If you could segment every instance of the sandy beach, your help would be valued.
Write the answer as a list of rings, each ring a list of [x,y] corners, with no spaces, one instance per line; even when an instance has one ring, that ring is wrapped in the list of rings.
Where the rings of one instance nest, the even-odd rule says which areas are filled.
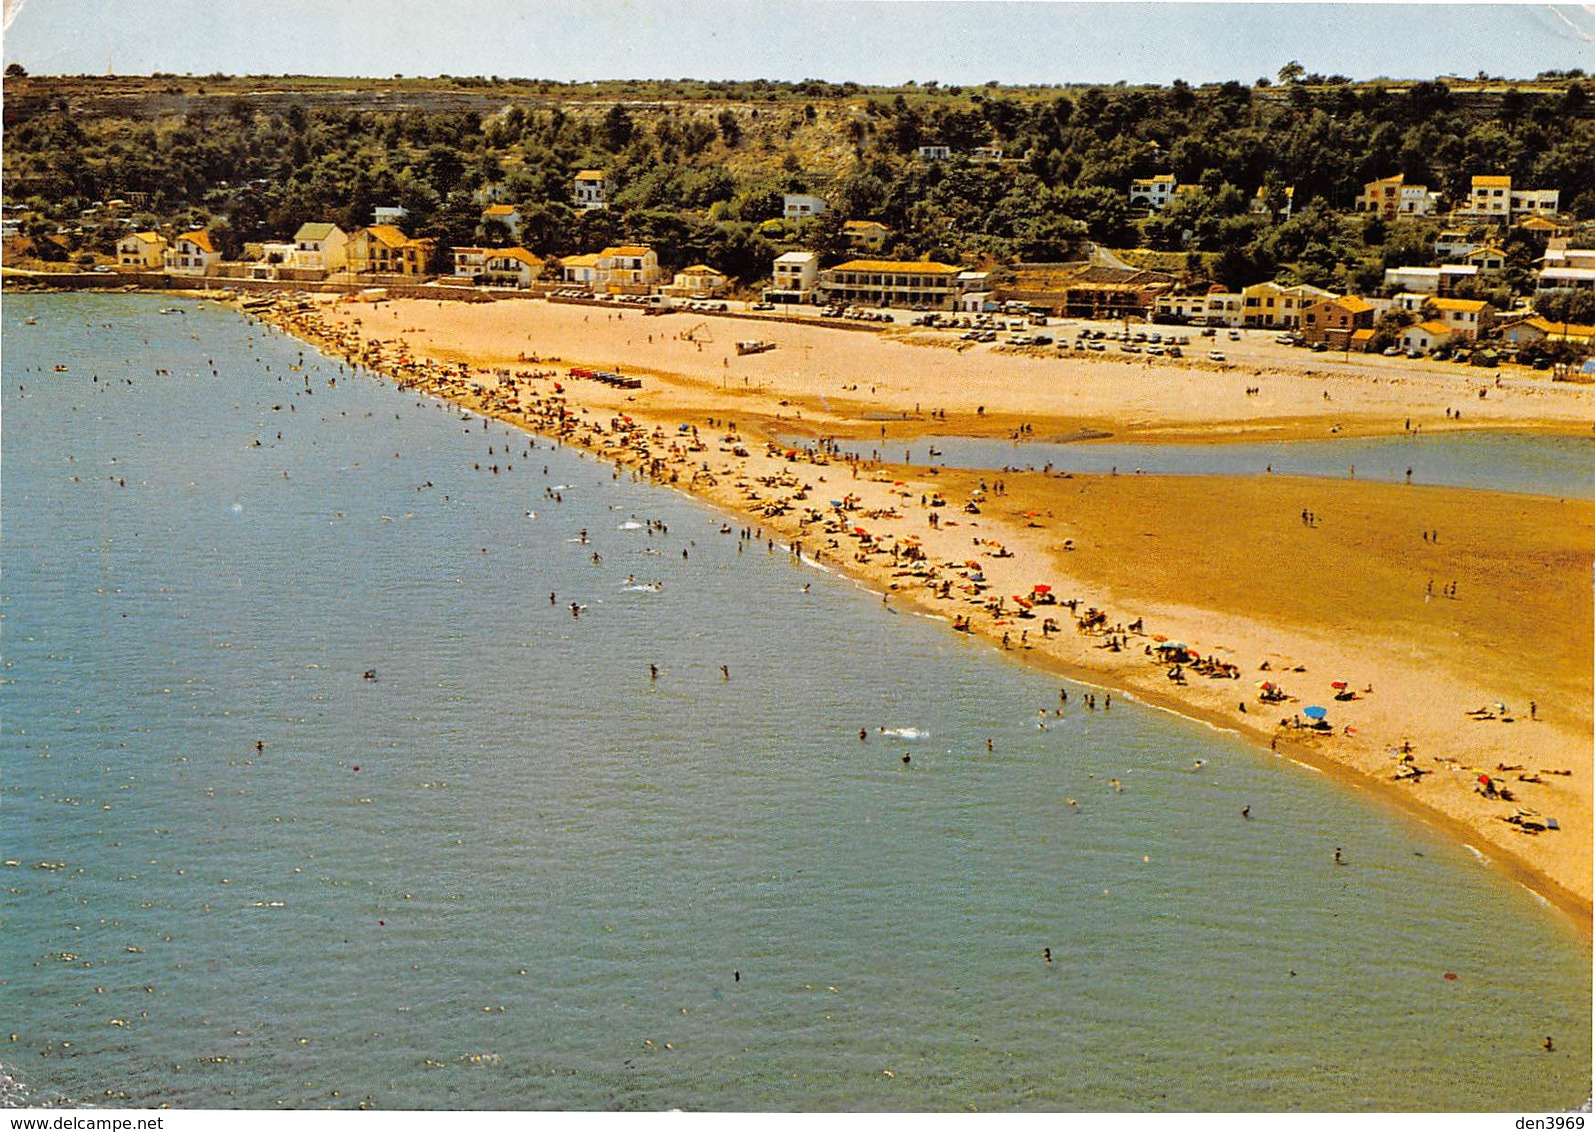
[[[1553,384],[1543,375],[1284,351],[1259,335],[1223,344],[1227,362],[995,350],[905,328],[874,332],[679,313],[659,317],[551,302],[440,303],[404,299],[372,305],[339,303],[270,318],[333,356],[599,455],[637,475],[693,492],[763,539],[854,577],[897,607],[941,618],[1013,657],[1098,686],[1095,707],[1072,700],[1061,711],[1110,710],[1111,696],[1131,696],[1231,730],[1448,830],[1567,912],[1588,934],[1591,902],[1592,559],[1595,501],[1344,480],[969,472],[844,460],[817,443],[796,451],[777,441],[787,435],[897,439],[921,434],[1071,436],[1193,440],[1318,438],[1482,428],[1592,434],[1595,387]],[[568,376],[571,367],[614,369],[643,379],[639,390]],[[735,341],[776,341],[775,350],[739,357]]]

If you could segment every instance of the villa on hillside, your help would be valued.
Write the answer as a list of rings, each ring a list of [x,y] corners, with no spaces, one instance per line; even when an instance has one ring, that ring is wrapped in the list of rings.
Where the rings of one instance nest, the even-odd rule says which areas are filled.
[[[1130,205],[1134,208],[1146,208],[1156,212],[1166,208],[1177,193],[1177,184],[1175,176],[1171,174],[1161,174],[1148,178],[1132,180],[1128,192]]]
[[[1272,193],[1265,187],[1259,187],[1251,199],[1248,210],[1251,214],[1269,216],[1279,220],[1289,219],[1292,214],[1294,202],[1294,186],[1287,186]]]
[[[877,221],[869,220],[849,220],[844,223],[843,236],[853,250],[878,251],[883,247],[890,230],[887,226]]]
[[[799,221],[821,215],[827,210],[827,203],[823,198],[802,194],[784,194],[783,199],[783,218],[788,221]]]
[[[582,170],[575,175],[573,189],[573,200],[576,207],[584,211],[607,210],[607,195],[609,187],[605,173],[599,170]]]
[[[486,235],[490,222],[502,225],[511,239],[520,239],[522,218],[515,204],[495,203],[482,210],[481,221],[477,229],[479,234]]]
[[[1439,194],[1430,192],[1426,186],[1406,183],[1402,173],[1390,177],[1366,183],[1362,195],[1357,198],[1356,209],[1360,212],[1373,212],[1385,219],[1431,215],[1439,209]]]
[[[1559,211],[1559,190],[1513,188],[1511,177],[1506,175],[1476,175],[1471,178],[1470,191],[1465,205],[1457,210],[1457,214],[1504,223],[1518,216],[1542,216]]]

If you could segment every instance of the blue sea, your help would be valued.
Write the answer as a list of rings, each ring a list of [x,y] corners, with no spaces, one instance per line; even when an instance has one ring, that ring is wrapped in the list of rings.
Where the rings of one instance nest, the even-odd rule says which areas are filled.
[[[1461,846],[1374,798],[1204,726],[1115,697],[1111,710],[1084,711],[1084,689],[1041,674],[758,541],[719,533],[722,517],[684,496],[347,369],[220,306],[133,295],[9,295],[4,303],[1,624],[4,664],[0,871],[0,1067],[35,1105],[282,1108],[822,1110],[1547,1110],[1583,1105],[1591,1083],[1590,951],[1564,916]]]

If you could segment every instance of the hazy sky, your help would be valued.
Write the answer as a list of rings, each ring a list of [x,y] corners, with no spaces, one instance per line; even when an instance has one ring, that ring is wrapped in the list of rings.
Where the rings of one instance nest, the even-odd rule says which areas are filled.
[[[39,74],[188,73],[362,75],[489,75],[577,80],[604,78],[817,78],[875,83],[936,79],[945,83],[1212,80],[1270,77],[1293,58],[1312,71],[1360,78],[1492,74],[1527,78],[1544,69],[1595,68],[1595,5],[1461,4],[1008,3],[1004,0],[176,0],[7,0],[3,58]]]

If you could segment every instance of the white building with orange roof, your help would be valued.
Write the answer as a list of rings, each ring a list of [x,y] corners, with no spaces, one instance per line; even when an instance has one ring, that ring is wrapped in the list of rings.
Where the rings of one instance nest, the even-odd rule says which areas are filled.
[[[603,249],[597,256],[598,283],[611,294],[644,294],[659,284],[661,275],[656,252],[646,245],[617,245]]]
[[[117,243],[117,265],[126,268],[160,270],[164,265],[164,253],[167,247],[166,239],[155,232],[136,232],[122,237]]]
[[[408,275],[419,276],[427,274],[436,242],[430,238],[420,239],[408,237],[395,226],[377,224],[360,229],[350,236],[347,245],[347,263],[349,270],[359,274]]]
[[[1495,308],[1486,301],[1439,297],[1429,300],[1424,307],[1424,312],[1431,320],[1440,322],[1450,329],[1455,337],[1472,340],[1488,329],[1493,323]]]
[[[522,218],[515,204],[496,203],[490,205],[482,211],[478,231],[485,234],[489,224],[496,223],[503,226],[511,239],[520,239]]]
[[[685,268],[675,274],[671,285],[664,289],[665,293],[673,298],[704,299],[719,297],[726,291],[729,280],[725,274],[703,264],[697,264]]]
[[[479,280],[491,285],[529,288],[544,273],[545,261],[522,247],[486,249],[483,259]]]
[[[1511,177],[1503,175],[1474,175],[1471,179],[1471,187],[1465,206],[1457,210],[1460,214],[1480,217],[1505,222],[1511,215]]]
[[[566,256],[560,260],[561,280],[566,283],[595,290],[599,287],[599,255],[595,253]]]
[[[1465,263],[1475,266],[1482,272],[1496,272],[1504,269],[1506,261],[1506,253],[1503,249],[1492,244],[1471,248],[1462,258]]]
[[[890,230],[886,225],[874,220],[848,220],[843,225],[843,237],[854,250],[878,251],[883,247]]]
[[[576,207],[584,211],[603,210],[607,208],[607,195],[609,187],[605,173],[600,170],[582,170],[575,175],[573,187],[573,201]]]
[[[189,276],[202,276],[208,274],[212,266],[221,259],[221,254],[207,231],[197,230],[179,235],[163,253],[163,261],[166,271],[171,274]]]
[[[1425,353],[1449,344],[1455,333],[1446,323],[1436,320],[1431,320],[1408,326],[1402,330],[1400,342],[1402,349],[1410,351],[1414,350]]]
[[[834,301],[861,305],[919,307],[940,310],[953,310],[958,292],[957,278],[962,268],[930,261],[858,260],[847,261],[820,273],[820,288]]]
[[[1373,212],[1385,219],[1432,215],[1438,208],[1439,195],[1428,190],[1427,185],[1407,184],[1402,173],[1390,177],[1366,183],[1363,192],[1357,199],[1357,212]]]
[[[475,279],[484,273],[486,257],[491,249],[477,246],[457,246],[453,248],[454,269],[453,274],[456,278]]]

